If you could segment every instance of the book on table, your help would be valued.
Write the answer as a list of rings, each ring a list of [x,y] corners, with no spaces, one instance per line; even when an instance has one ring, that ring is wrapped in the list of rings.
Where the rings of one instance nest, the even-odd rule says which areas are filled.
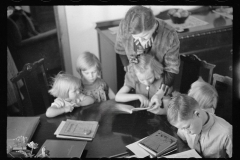
[[[165,155],[171,152],[176,150],[177,148],[177,139],[174,137],[160,130],[158,130],[141,141],[138,142],[139,146],[140,146],[148,152],[149,152],[150,155],[154,157]]]
[[[40,121],[40,117],[7,117],[7,148],[11,146],[13,150],[25,150],[28,142],[30,142],[31,139]],[[20,136],[27,137],[27,140],[24,142],[18,141],[16,138]]]
[[[42,148],[45,147],[45,150],[48,151],[48,157],[53,158],[72,158],[76,157],[80,158],[86,146],[87,142],[88,141],[83,141],[65,140],[53,140],[47,139],[39,150],[36,156],[39,157],[41,157],[42,152]]]
[[[94,138],[97,131],[99,125],[97,121],[87,121],[73,120],[67,119],[66,121],[62,121],[57,129],[54,134],[55,134],[57,138],[73,139],[80,140],[85,140],[90,141]]]
[[[163,157],[168,158],[202,158],[196,151],[195,149],[190,149],[192,150],[189,150],[181,152],[178,153],[165,156]]]
[[[134,107],[130,105],[123,104],[119,103],[118,102],[115,106],[115,109],[118,111],[125,112],[131,114],[134,112],[141,111],[149,109],[149,107],[145,108],[138,107]]]

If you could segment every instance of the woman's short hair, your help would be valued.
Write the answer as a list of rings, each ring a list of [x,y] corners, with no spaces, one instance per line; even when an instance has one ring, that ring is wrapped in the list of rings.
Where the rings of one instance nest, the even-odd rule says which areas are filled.
[[[59,97],[60,98],[65,99],[69,97],[68,93],[70,89],[74,89],[75,87],[79,87],[77,88],[81,89],[81,80],[78,78],[72,75],[63,73],[64,72],[61,72],[56,75],[56,76],[52,78],[53,84],[52,82],[52,87],[49,91],[49,93],[55,97]]]
[[[170,124],[174,125],[175,124],[179,121],[187,120],[191,119],[194,113],[195,109],[199,107],[199,106],[196,100],[193,98],[185,94],[179,94],[175,96],[170,100],[170,101],[168,105],[167,116],[167,118]]]
[[[155,16],[153,14],[152,10],[149,8],[141,6],[135,6],[131,8],[127,11],[127,12],[124,19],[125,23],[125,28],[127,31],[127,33],[134,34],[142,33],[143,31],[147,31],[151,30],[156,22]]]
[[[218,94],[215,88],[211,85],[206,82],[202,81],[195,81],[191,86],[190,90],[188,91],[188,95],[192,97],[198,102],[200,107],[203,109],[207,109],[214,108],[214,110],[216,109],[217,105],[218,98]]]
[[[162,72],[163,74],[163,68],[162,64],[155,59],[151,54],[141,54],[137,56],[137,63],[130,63],[130,65],[129,69],[131,73],[131,74],[135,74],[136,76],[136,71],[140,73],[145,73],[149,68],[152,69],[152,70],[154,74],[155,79],[160,79],[161,77]]]
[[[81,71],[84,71],[92,67],[96,67],[96,68],[98,72],[98,76],[100,79],[101,75],[101,64],[98,58],[92,53],[86,51],[86,52],[83,53],[78,56],[76,63],[76,69],[80,76],[82,76]]]

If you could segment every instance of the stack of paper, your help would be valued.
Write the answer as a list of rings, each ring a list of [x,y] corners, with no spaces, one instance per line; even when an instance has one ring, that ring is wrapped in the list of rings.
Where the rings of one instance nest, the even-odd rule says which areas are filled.
[[[155,157],[163,155],[171,152],[177,149],[177,139],[174,137],[160,130],[158,130],[158,131],[150,135],[144,139],[142,140],[138,143],[139,145],[140,146],[148,152],[149,152],[151,156]]]
[[[91,141],[94,138],[97,131],[99,125],[97,121],[87,121],[73,120],[67,119],[67,121],[62,121],[58,128],[57,129],[54,134],[58,138],[72,139],[81,140]]]

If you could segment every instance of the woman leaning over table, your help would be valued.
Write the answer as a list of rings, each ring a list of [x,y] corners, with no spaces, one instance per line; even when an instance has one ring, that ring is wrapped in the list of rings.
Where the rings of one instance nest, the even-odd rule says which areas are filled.
[[[140,54],[152,54],[156,58],[158,62],[162,64],[164,68],[164,71],[162,75],[164,80],[163,83],[170,87],[173,85],[175,75],[178,74],[179,70],[180,63],[179,52],[180,43],[176,32],[173,27],[169,25],[162,20],[155,17],[151,9],[141,6],[134,6],[128,10],[124,18],[120,22],[115,45],[115,52],[119,54],[122,60],[124,67],[125,71],[128,71],[127,66],[130,61]],[[161,103],[161,98],[158,98],[158,96],[154,96],[150,101],[149,106],[156,108],[160,107]],[[171,92],[171,88],[167,93],[168,94]]]

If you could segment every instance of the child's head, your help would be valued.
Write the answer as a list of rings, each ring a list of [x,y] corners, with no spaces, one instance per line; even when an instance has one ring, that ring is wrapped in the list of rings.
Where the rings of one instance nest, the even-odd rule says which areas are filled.
[[[101,77],[101,65],[99,59],[93,54],[89,52],[85,52],[81,54],[80,54],[77,59],[76,65],[76,69],[79,74],[83,80],[87,81],[89,83],[93,83],[96,79]]]
[[[145,85],[149,85],[154,82],[155,79],[160,79],[163,72],[163,67],[152,55],[148,54],[141,54],[130,58],[130,72],[134,73],[138,79],[140,83],[144,84]]]
[[[190,90],[188,91],[188,95],[194,98],[199,104],[200,108],[201,108],[211,113],[214,113],[217,106],[218,96],[218,94],[215,88],[211,85],[206,82],[200,78],[201,79],[199,79],[193,83],[192,84]]]
[[[73,75],[63,73],[60,72],[53,78],[53,82],[52,87],[49,91],[49,93],[55,97],[58,97],[64,99],[69,99],[73,100],[80,94],[81,82],[78,78],[73,76]]]
[[[179,129],[185,129],[187,130],[189,134],[198,134],[201,132],[202,128],[203,125],[202,120],[199,115],[200,113],[200,108],[196,100],[193,98],[187,95],[183,94],[178,94],[171,99],[169,103],[167,112],[167,116],[169,123]]]

